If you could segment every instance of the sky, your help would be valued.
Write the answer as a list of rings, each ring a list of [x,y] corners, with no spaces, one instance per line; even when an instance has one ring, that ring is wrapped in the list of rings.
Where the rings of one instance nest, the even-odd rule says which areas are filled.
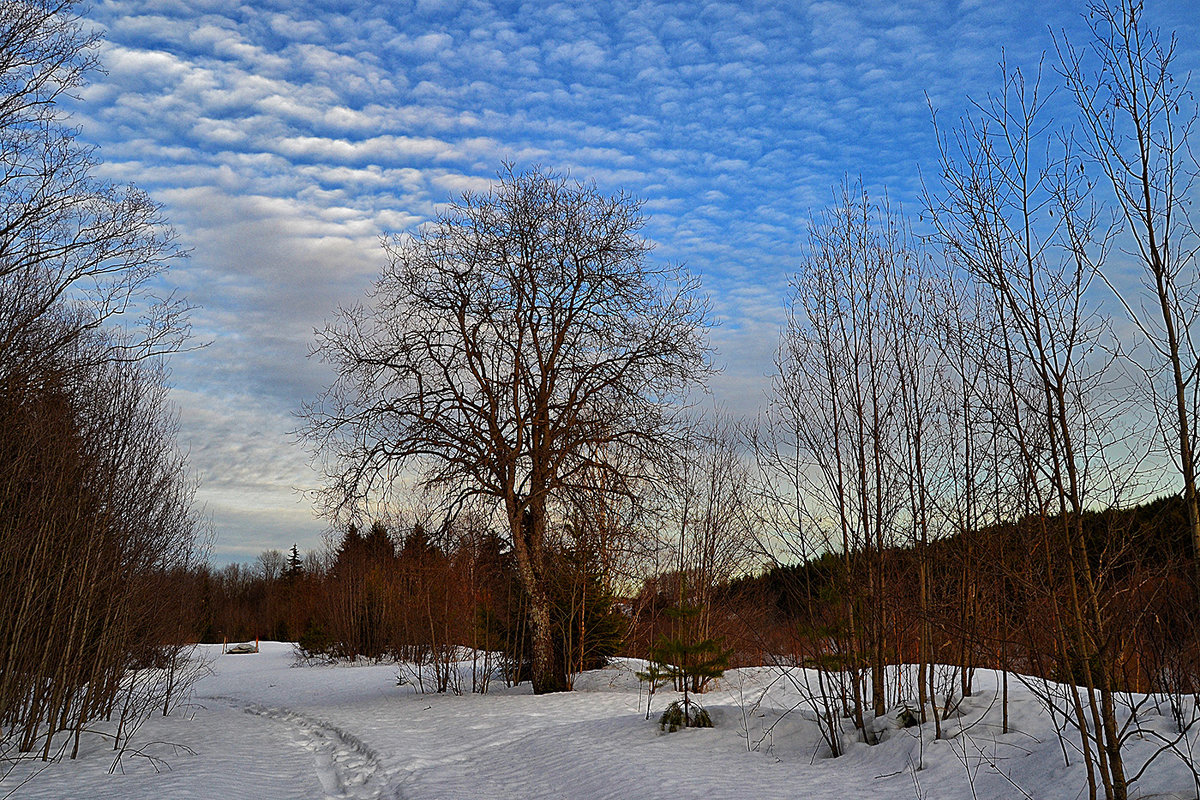
[[[194,0],[99,0],[84,11],[100,34],[103,74],[94,74],[73,109],[81,141],[98,147],[101,176],[146,189],[162,206],[190,257],[172,267],[167,281],[192,303],[195,339],[208,347],[176,355],[170,363],[182,445],[200,486],[198,498],[214,527],[213,563],[252,560],[263,549],[318,548],[325,528],[306,493],[320,484],[296,435],[296,411],[332,380],[328,368],[308,356],[314,330],[333,318],[337,306],[361,300],[384,264],[380,237],[411,230],[465,191],[486,189],[507,161],[519,170],[539,166],[643,199],[656,260],[682,263],[700,277],[713,306],[715,361],[724,371],[712,381],[712,402],[739,416],[761,410],[791,277],[799,266],[808,220],[832,201],[834,188],[850,177],[917,214],[923,182],[937,179],[936,125],[951,128],[972,102],[1000,89],[1000,59],[1033,75],[1045,53],[1045,82],[1054,84],[1052,31],[1080,43],[1088,36],[1076,2],[986,0],[881,2],[476,2],[472,0],[355,3]],[[1193,0],[1148,0],[1146,20],[1179,35],[1178,74],[1200,67],[1200,19]]]

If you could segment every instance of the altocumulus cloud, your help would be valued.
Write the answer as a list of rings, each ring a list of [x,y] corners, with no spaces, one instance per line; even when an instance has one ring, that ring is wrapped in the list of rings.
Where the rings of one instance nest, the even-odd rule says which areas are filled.
[[[106,0],[88,11],[107,39],[100,53],[108,74],[95,76],[77,112],[84,139],[100,146],[107,176],[146,187],[161,202],[193,254],[171,276],[184,294],[203,306],[195,318],[198,337],[213,344],[173,362],[184,439],[218,529],[217,560],[249,558],[265,547],[316,546],[322,525],[294,489],[312,488],[316,478],[290,435],[293,411],[329,379],[322,366],[304,358],[313,332],[341,304],[359,299],[380,267],[379,236],[416,227],[454,194],[485,188],[503,160],[562,169],[645,199],[658,258],[684,262],[702,277],[720,323],[713,339],[729,369],[714,383],[715,398],[736,413],[756,411],[783,313],[782,302],[811,211],[827,205],[831,187],[850,174],[914,207],[919,193],[918,166],[933,167],[935,152],[929,104],[951,119],[996,85],[1002,46],[1010,63],[1035,70],[1051,26],[1083,36],[1075,11],[1034,2],[729,2],[493,3],[470,0],[364,3],[348,8],[307,4]],[[1151,4],[1149,16],[1182,32],[1182,67],[1196,67],[1196,21],[1184,2]]]

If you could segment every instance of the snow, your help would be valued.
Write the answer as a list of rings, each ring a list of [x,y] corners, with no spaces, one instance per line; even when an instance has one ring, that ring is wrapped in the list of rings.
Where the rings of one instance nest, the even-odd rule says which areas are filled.
[[[633,674],[643,663],[625,660],[578,678],[575,692],[535,697],[526,686],[507,689],[497,680],[488,695],[419,695],[411,685],[397,685],[397,664],[297,666],[290,644],[263,642],[259,654],[221,655],[219,646],[199,648],[212,670],[196,684],[192,701],[171,715],[147,720],[113,774],[111,742],[98,734],[85,738],[77,761],[19,762],[0,784],[0,798],[280,798],[389,798],[443,800],[490,798],[755,798],[936,798],[1086,798],[1085,772],[1068,729],[1060,742],[1052,717],[1029,690],[1011,678],[1010,733],[1001,733],[996,674],[980,670],[975,677],[976,691],[944,725],[947,739],[934,740],[932,723],[908,729],[885,719],[879,746],[856,742],[848,725],[846,755],[831,760],[802,694],[777,668],[732,669],[715,689],[698,698],[712,714],[716,728],[661,734],[654,719],[676,695],[661,688],[654,696],[651,721],[645,719],[646,691]],[[1161,756],[1134,787],[1133,797],[1194,798],[1198,794],[1186,761],[1187,745],[1197,746],[1195,731],[1177,746],[1185,753]],[[1170,738],[1175,727],[1164,705],[1158,715],[1152,706],[1138,715],[1145,729]],[[1152,735],[1131,740],[1127,760],[1134,769],[1159,746]]]

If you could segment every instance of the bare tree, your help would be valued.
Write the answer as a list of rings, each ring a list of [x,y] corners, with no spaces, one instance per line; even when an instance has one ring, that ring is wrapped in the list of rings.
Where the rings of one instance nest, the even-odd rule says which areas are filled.
[[[1081,113],[1084,133],[1079,139],[1084,152],[1101,170],[1114,191],[1118,211],[1132,242],[1129,252],[1141,265],[1149,302],[1129,295],[1098,264],[1094,265],[1118,297],[1153,354],[1143,368],[1153,391],[1155,410],[1183,481],[1183,496],[1197,568],[1200,572],[1200,499],[1197,494],[1196,440],[1200,401],[1200,349],[1193,338],[1200,311],[1200,274],[1197,263],[1200,240],[1187,212],[1199,170],[1189,144],[1199,112],[1186,80],[1176,81],[1171,70],[1177,39],[1143,27],[1142,0],[1118,0],[1089,4],[1087,19],[1093,38],[1081,49],[1062,39],[1057,43],[1062,72]]]
[[[139,357],[178,349],[186,337],[186,303],[152,296],[152,282],[179,252],[156,204],[137,187],[112,185],[92,174],[97,161],[91,149],[78,143],[60,102],[82,86],[88,70],[94,67],[95,35],[86,31],[74,14],[74,0],[0,0],[0,298],[0,364],[43,356],[82,332],[121,322],[128,335],[111,339],[100,357]],[[20,335],[51,311],[58,316],[56,324],[39,328],[40,338]],[[42,349],[28,352],[34,342]],[[65,306],[74,313],[62,315]]]
[[[533,684],[537,693],[566,689],[565,665],[556,662],[548,587],[553,561],[546,529],[564,515],[569,502],[604,475],[606,492],[633,493],[633,484],[674,439],[681,393],[710,370],[704,340],[707,306],[695,280],[679,267],[650,265],[640,204],[624,195],[605,197],[594,187],[538,170],[518,175],[509,167],[489,193],[465,196],[413,235],[395,237],[384,245],[390,262],[365,304],[340,310],[338,321],[319,332],[316,353],[335,367],[338,380],[302,412],[308,422],[304,433],[322,461],[328,481],[325,510],[334,514],[352,512],[366,500],[384,500],[405,469],[416,469],[421,483],[442,490],[450,508],[476,496],[500,506],[529,604],[533,640]]]
[[[260,553],[255,562],[256,567],[261,577],[266,581],[273,581],[282,576],[287,564],[287,557],[277,549],[269,549]]]
[[[75,751],[88,721],[111,714],[128,674],[148,666],[173,665],[182,632],[170,615],[177,610],[162,585],[167,574],[186,568],[195,551],[200,524],[191,511],[192,489],[181,454],[173,447],[174,419],[167,403],[163,369],[155,364],[105,361],[109,344],[92,333],[55,352],[55,361],[43,360],[4,375],[0,387],[0,741],[14,736],[22,752],[41,746],[42,757],[55,756],[55,735],[63,730],[73,733]],[[170,698],[141,696],[151,706],[170,705]]]
[[[1002,378],[1006,373],[995,368],[993,345],[1003,318],[992,293],[958,269],[957,261],[952,255],[944,260],[933,316],[947,386],[942,423],[944,470],[937,510],[947,529],[959,537],[963,546],[949,551],[958,554],[945,564],[947,582],[955,586],[953,605],[942,612],[947,644],[954,642],[953,662],[963,697],[972,694],[972,678],[981,646],[988,644],[994,649],[986,651],[1000,664],[1004,689],[1002,711],[1007,725],[1007,685],[1008,643],[1001,633],[1006,615],[1000,611],[1010,601],[1004,591],[988,592],[985,575],[990,571],[986,542],[981,540],[981,531],[1005,522],[1019,505],[1011,498],[1015,488],[1011,476],[1021,472],[1010,437],[1002,436],[996,409],[1003,407]],[[983,634],[985,607],[989,598],[992,626],[987,636]],[[942,707],[953,706],[947,696]]]
[[[709,420],[699,420],[674,455],[671,472],[664,481],[666,536],[670,541],[661,543],[673,560],[674,623],[670,634],[685,646],[712,640],[716,653],[728,632],[721,623],[717,605],[717,591],[748,565],[754,552],[756,514],[753,507],[756,500],[748,464],[741,449],[740,439],[731,420],[719,412]],[[691,691],[702,692],[711,676],[684,674],[676,683],[691,679]]]
[[[940,739],[941,725],[934,691],[931,570],[930,546],[942,527],[937,509],[939,497],[952,487],[947,472],[953,464],[947,456],[947,418],[957,403],[946,375],[945,352],[937,337],[938,312],[952,301],[946,297],[950,287],[934,273],[932,261],[914,239],[902,215],[892,215],[884,207],[883,218],[886,225],[880,236],[882,257],[878,259],[886,305],[882,321],[891,345],[895,384],[900,394],[895,409],[900,419],[895,459],[902,465],[901,480],[906,486],[908,498],[901,498],[900,526],[917,555],[917,625],[918,655],[917,700],[922,723],[932,711],[936,734]]]
[[[183,304],[153,299],[150,286],[178,251],[156,205],[136,188],[116,186],[95,177],[93,151],[79,144],[60,101],[79,87],[93,62],[94,36],[84,30],[71,2],[0,0],[0,746],[13,740],[22,752],[40,748],[44,758],[74,747],[91,719],[111,716],[125,690],[124,709],[169,708],[181,676],[176,668],[181,627],[168,618],[175,604],[163,602],[165,575],[182,570],[195,555],[200,524],[191,512],[192,488],[182,456],[174,447],[175,420],[166,399],[165,369],[155,355],[178,348],[186,335]],[[132,671],[165,665],[168,678],[134,702]],[[121,722],[115,740],[123,747],[130,730]],[[54,739],[63,730],[73,734],[72,740]]]
[[[813,222],[808,255],[797,279],[778,357],[767,430],[758,450],[773,494],[779,501],[775,545],[800,558],[829,549],[841,554],[838,587],[843,603],[841,626],[820,658],[838,657],[852,675],[842,699],[844,710],[871,741],[865,714],[865,680],[870,679],[870,710],[876,717],[885,713],[887,648],[884,631],[882,551],[896,543],[898,515],[910,499],[897,455],[904,450],[895,332],[884,280],[906,257],[893,214],[870,199],[862,186],[844,186],[837,205]],[[834,726],[826,734],[834,754],[840,752]]]
[[[966,119],[950,143],[943,142],[942,176],[946,196],[931,208],[934,225],[955,259],[991,297],[1000,319],[984,346],[1006,397],[992,411],[1003,432],[1020,450],[1020,478],[1044,580],[1048,588],[1058,667],[1072,677],[1064,701],[1080,736],[1091,798],[1102,786],[1105,797],[1125,800],[1127,789],[1114,671],[1116,640],[1109,610],[1101,600],[1106,570],[1123,556],[1119,548],[1108,549],[1100,560],[1084,529],[1084,512],[1093,504],[1110,507],[1122,501],[1131,469],[1115,470],[1105,455],[1122,439],[1114,430],[1115,406],[1104,401],[1109,366],[1107,321],[1087,305],[1094,264],[1102,263],[1109,244],[1069,141],[1047,137],[1041,118],[1045,101],[1039,80],[1027,82],[1019,71],[1006,72],[1004,91],[977,105],[977,115]]]

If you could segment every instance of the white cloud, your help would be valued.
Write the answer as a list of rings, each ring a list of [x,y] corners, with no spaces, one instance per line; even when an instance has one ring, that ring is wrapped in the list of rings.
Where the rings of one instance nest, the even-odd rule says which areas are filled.
[[[449,142],[429,137],[417,137],[386,135],[355,141],[312,136],[299,136],[282,138],[276,142],[275,147],[278,152],[291,157],[320,158],[343,162],[355,162],[372,161],[394,162],[411,157],[422,158],[444,159],[457,154],[454,148]]]

